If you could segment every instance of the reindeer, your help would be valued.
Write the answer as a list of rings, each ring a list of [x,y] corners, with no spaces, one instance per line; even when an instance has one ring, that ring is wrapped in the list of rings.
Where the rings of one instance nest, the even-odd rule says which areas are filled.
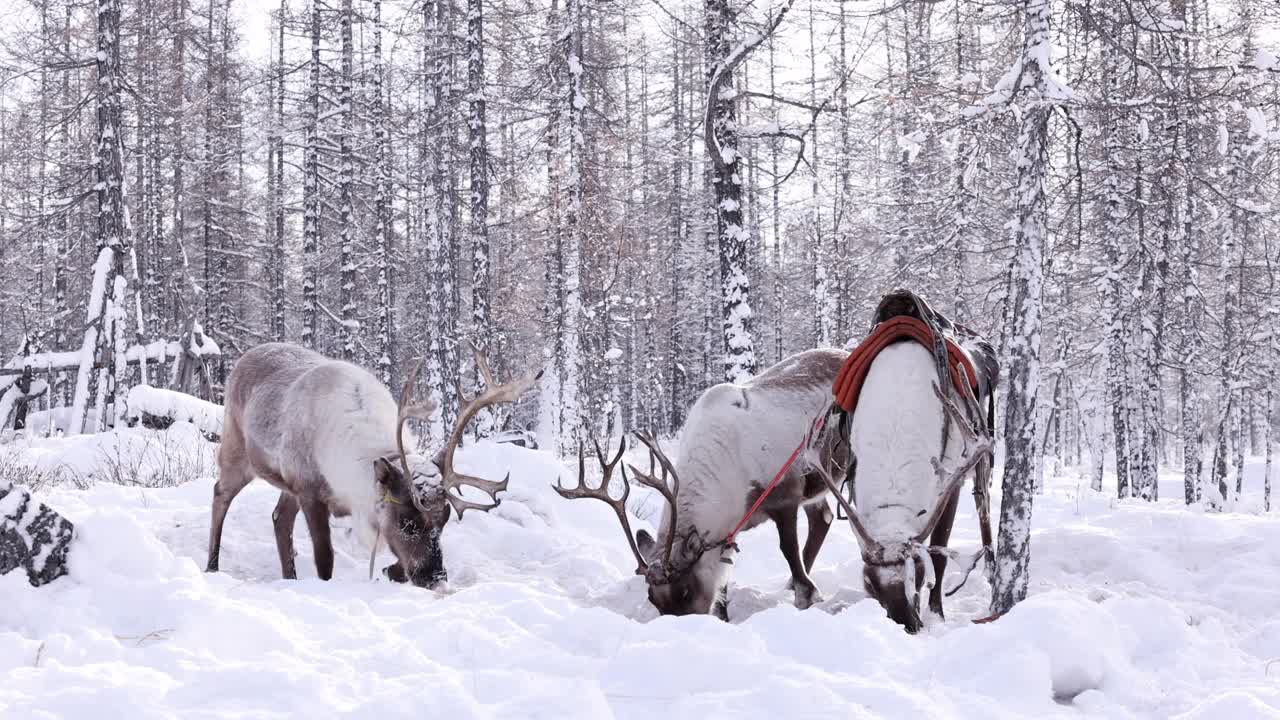
[[[533,374],[504,385],[495,384],[484,355],[472,347],[486,389],[464,405],[444,449],[432,460],[406,452],[406,420],[430,416],[435,404],[413,402],[412,387],[422,363],[412,371],[396,403],[388,389],[366,370],[291,344],[269,343],[252,348],[238,361],[228,382],[218,478],[213,495],[207,572],[217,572],[223,523],[232,500],[256,476],[283,491],[272,515],[283,578],[296,579],[292,533],[299,509],[303,512],[312,540],[318,577],[330,580],[334,565],[328,517],[351,515],[356,529],[371,540],[373,550],[384,537],[398,561],[382,571],[390,579],[431,588],[447,579],[439,539],[452,509],[460,519],[466,509],[490,510],[499,504],[498,493],[506,490],[510,475],[498,482],[465,475],[454,470],[454,454],[467,424],[481,409],[499,403],[514,403],[539,377]],[[471,502],[457,494],[468,485],[487,493],[491,502]]]
[[[652,435],[637,434],[650,453],[649,473],[629,466],[637,481],[657,490],[666,502],[657,538],[642,530],[633,536],[624,506],[631,489],[623,469],[622,495],[615,500],[608,495],[611,476],[625,449],[625,437],[613,461],[606,461],[598,445],[594,448],[604,476],[599,488],[586,487],[583,454],[579,447],[579,478],[577,488],[554,487],[566,499],[593,498],[609,504],[619,519],[637,563],[636,573],[646,576],[649,600],[663,615],[710,614],[728,620],[726,591],[736,546],[728,536],[805,437],[809,421],[830,404],[832,382],[847,353],[833,349],[817,349],[794,354],[744,384],[720,384],[707,389],[695,403],[683,429],[678,463],[671,462]],[[781,552],[789,565],[795,605],[803,610],[822,599],[808,574],[833,519],[824,497],[827,490],[820,473],[792,466],[756,512],[744,521],[743,530],[771,519],[777,528]],[[820,461],[829,472],[843,471],[848,450],[832,441],[819,450]],[[798,541],[797,516],[803,506],[808,520],[808,535],[802,552]]]
[[[922,628],[921,593],[928,592],[930,611],[943,618],[943,576],[948,560],[958,556],[947,548],[962,485],[968,473],[976,470],[975,489],[983,546],[971,560],[965,578],[982,556],[990,559],[991,542],[986,495],[993,449],[992,427],[976,396],[983,392],[991,409],[998,371],[992,346],[971,336],[964,347],[941,334],[954,327],[913,294],[901,290],[884,297],[876,322],[902,321],[878,328],[852,354],[846,367],[858,366],[863,349],[879,342],[866,357],[865,376],[850,396],[843,371],[836,385],[837,400],[826,427],[847,439],[854,459],[854,504],[834,489],[837,501],[845,511],[860,545],[863,562],[863,585],[868,595],[881,603],[889,617],[913,634]],[[835,489],[835,480],[817,463],[827,487]]]

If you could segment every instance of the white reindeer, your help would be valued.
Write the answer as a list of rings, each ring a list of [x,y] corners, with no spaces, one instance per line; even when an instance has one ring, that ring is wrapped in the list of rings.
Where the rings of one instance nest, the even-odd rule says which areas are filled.
[[[975,483],[984,548],[972,559],[974,564],[990,547],[990,532],[984,503],[993,444],[989,424],[967,376],[959,383],[953,381],[954,362],[941,345],[928,347],[915,339],[902,339],[883,348],[872,358],[848,421],[828,420],[828,429],[846,436],[855,462],[853,507],[837,490],[836,499],[846,511],[862,550],[864,589],[882,604],[890,618],[913,634],[923,626],[920,604],[922,593],[929,592],[929,609],[941,618],[943,591],[941,580],[948,560],[956,554],[946,549],[965,475],[977,468]],[[912,294],[899,290],[882,300],[876,321],[892,320],[901,313],[929,328],[924,337],[931,339],[952,325]],[[992,348],[974,337],[974,342],[954,348],[968,358],[983,393],[990,399],[998,373]],[[839,418],[840,408],[833,406],[833,418]],[[828,486],[835,487],[833,478],[825,476]]]
[[[744,384],[719,384],[705,391],[693,406],[682,432],[679,460],[672,464],[651,436],[638,435],[650,450],[650,472],[630,468],[640,482],[656,489],[668,500],[656,540],[642,529],[633,540],[625,509],[629,489],[624,472],[622,497],[609,498],[609,480],[626,444],[610,462],[595,448],[605,476],[600,488],[586,488],[581,449],[579,453],[579,486],[573,489],[555,488],[564,498],[594,498],[608,503],[618,516],[637,561],[637,573],[646,576],[649,600],[663,615],[711,614],[727,620],[726,592],[735,546],[726,542],[731,531],[804,439],[811,420],[830,405],[832,381],[848,353],[832,349],[817,349],[794,354]],[[827,489],[820,474],[795,463],[755,513],[745,522],[744,530],[771,518],[777,527],[781,551],[790,568],[797,607],[806,608],[821,599],[808,574],[833,518],[825,500]],[[841,472],[848,455],[835,443],[819,450],[827,472]],[[808,534],[802,554],[797,533],[797,514],[802,505],[808,518]],[[655,477],[654,460],[661,469],[661,478]]]
[[[534,374],[503,386],[495,384],[483,354],[474,353],[487,389],[463,406],[448,442],[434,461],[405,452],[405,421],[430,415],[433,405],[412,403],[411,390],[418,368],[409,375],[398,404],[385,386],[366,370],[291,344],[271,343],[254,347],[239,359],[228,381],[218,479],[213,496],[207,572],[217,572],[223,521],[233,499],[256,476],[283,491],[272,515],[283,578],[296,578],[292,533],[298,511],[302,510],[312,539],[318,577],[329,580],[334,566],[328,516],[352,516],[354,527],[376,547],[379,537],[386,539],[398,562],[383,571],[392,580],[430,587],[447,579],[440,546],[440,536],[453,508],[460,518],[466,509],[489,510],[498,505],[497,493],[506,490],[508,478],[498,482],[463,475],[453,468],[454,454],[468,421],[485,406],[516,401],[538,378]],[[490,494],[491,504],[465,501],[457,493],[466,484]]]

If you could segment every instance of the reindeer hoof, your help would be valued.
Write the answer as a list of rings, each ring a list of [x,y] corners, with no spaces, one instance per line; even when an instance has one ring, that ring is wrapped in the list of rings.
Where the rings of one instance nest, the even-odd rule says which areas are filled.
[[[797,608],[802,610],[807,609],[813,605],[822,602],[823,598],[815,586],[811,584],[806,587],[802,586],[796,588],[794,603]]]
[[[382,572],[391,581],[398,583],[404,583],[408,581],[408,578],[399,562],[385,567]]]

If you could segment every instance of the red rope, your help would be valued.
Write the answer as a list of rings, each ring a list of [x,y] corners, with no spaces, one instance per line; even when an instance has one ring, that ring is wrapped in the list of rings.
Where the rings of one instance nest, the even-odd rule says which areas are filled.
[[[821,430],[825,422],[825,413],[820,415],[810,430],[806,434],[768,486],[763,491],[752,506],[742,517],[723,542],[725,547],[733,546],[737,534],[751,517],[760,507],[775,488],[809,442],[814,432]]]

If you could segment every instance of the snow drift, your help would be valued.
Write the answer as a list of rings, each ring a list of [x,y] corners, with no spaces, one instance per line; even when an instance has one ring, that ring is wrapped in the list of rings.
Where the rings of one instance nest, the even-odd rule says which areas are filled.
[[[89,466],[86,456],[107,442],[114,452],[164,445],[189,454],[200,476],[176,487],[132,487],[100,481],[82,490],[68,484],[46,491],[43,499],[77,524],[69,576],[36,590],[19,570],[0,577],[0,715],[7,717],[291,717],[467,718],[1068,717],[1280,717],[1280,651],[1280,522],[1255,513],[1207,514],[1171,502],[1114,501],[1073,476],[1051,478],[1036,507],[1032,596],[1009,615],[986,626],[968,622],[985,612],[990,590],[976,577],[948,604],[949,618],[909,637],[858,590],[860,566],[855,542],[846,527],[835,525],[813,574],[828,601],[803,613],[792,608],[785,567],[768,526],[744,534],[728,624],[706,617],[655,617],[610,511],[593,503],[566,503],[549,489],[558,473],[572,473],[547,453],[481,443],[459,452],[460,469],[494,477],[512,469],[511,489],[498,510],[449,524],[444,536],[452,586],[440,594],[365,577],[368,557],[335,520],[336,579],[316,581],[303,526],[298,525],[299,581],[281,581],[269,519],[277,493],[261,481],[247,487],[228,517],[220,574],[203,574],[212,484],[207,445],[191,427],[160,432],[135,428],[102,437],[40,440],[14,450],[23,461]],[[651,525],[660,504],[642,487],[632,495],[637,526]],[[972,509],[962,504],[954,544],[962,550],[977,546]],[[1181,479],[1169,476],[1170,498]]]

